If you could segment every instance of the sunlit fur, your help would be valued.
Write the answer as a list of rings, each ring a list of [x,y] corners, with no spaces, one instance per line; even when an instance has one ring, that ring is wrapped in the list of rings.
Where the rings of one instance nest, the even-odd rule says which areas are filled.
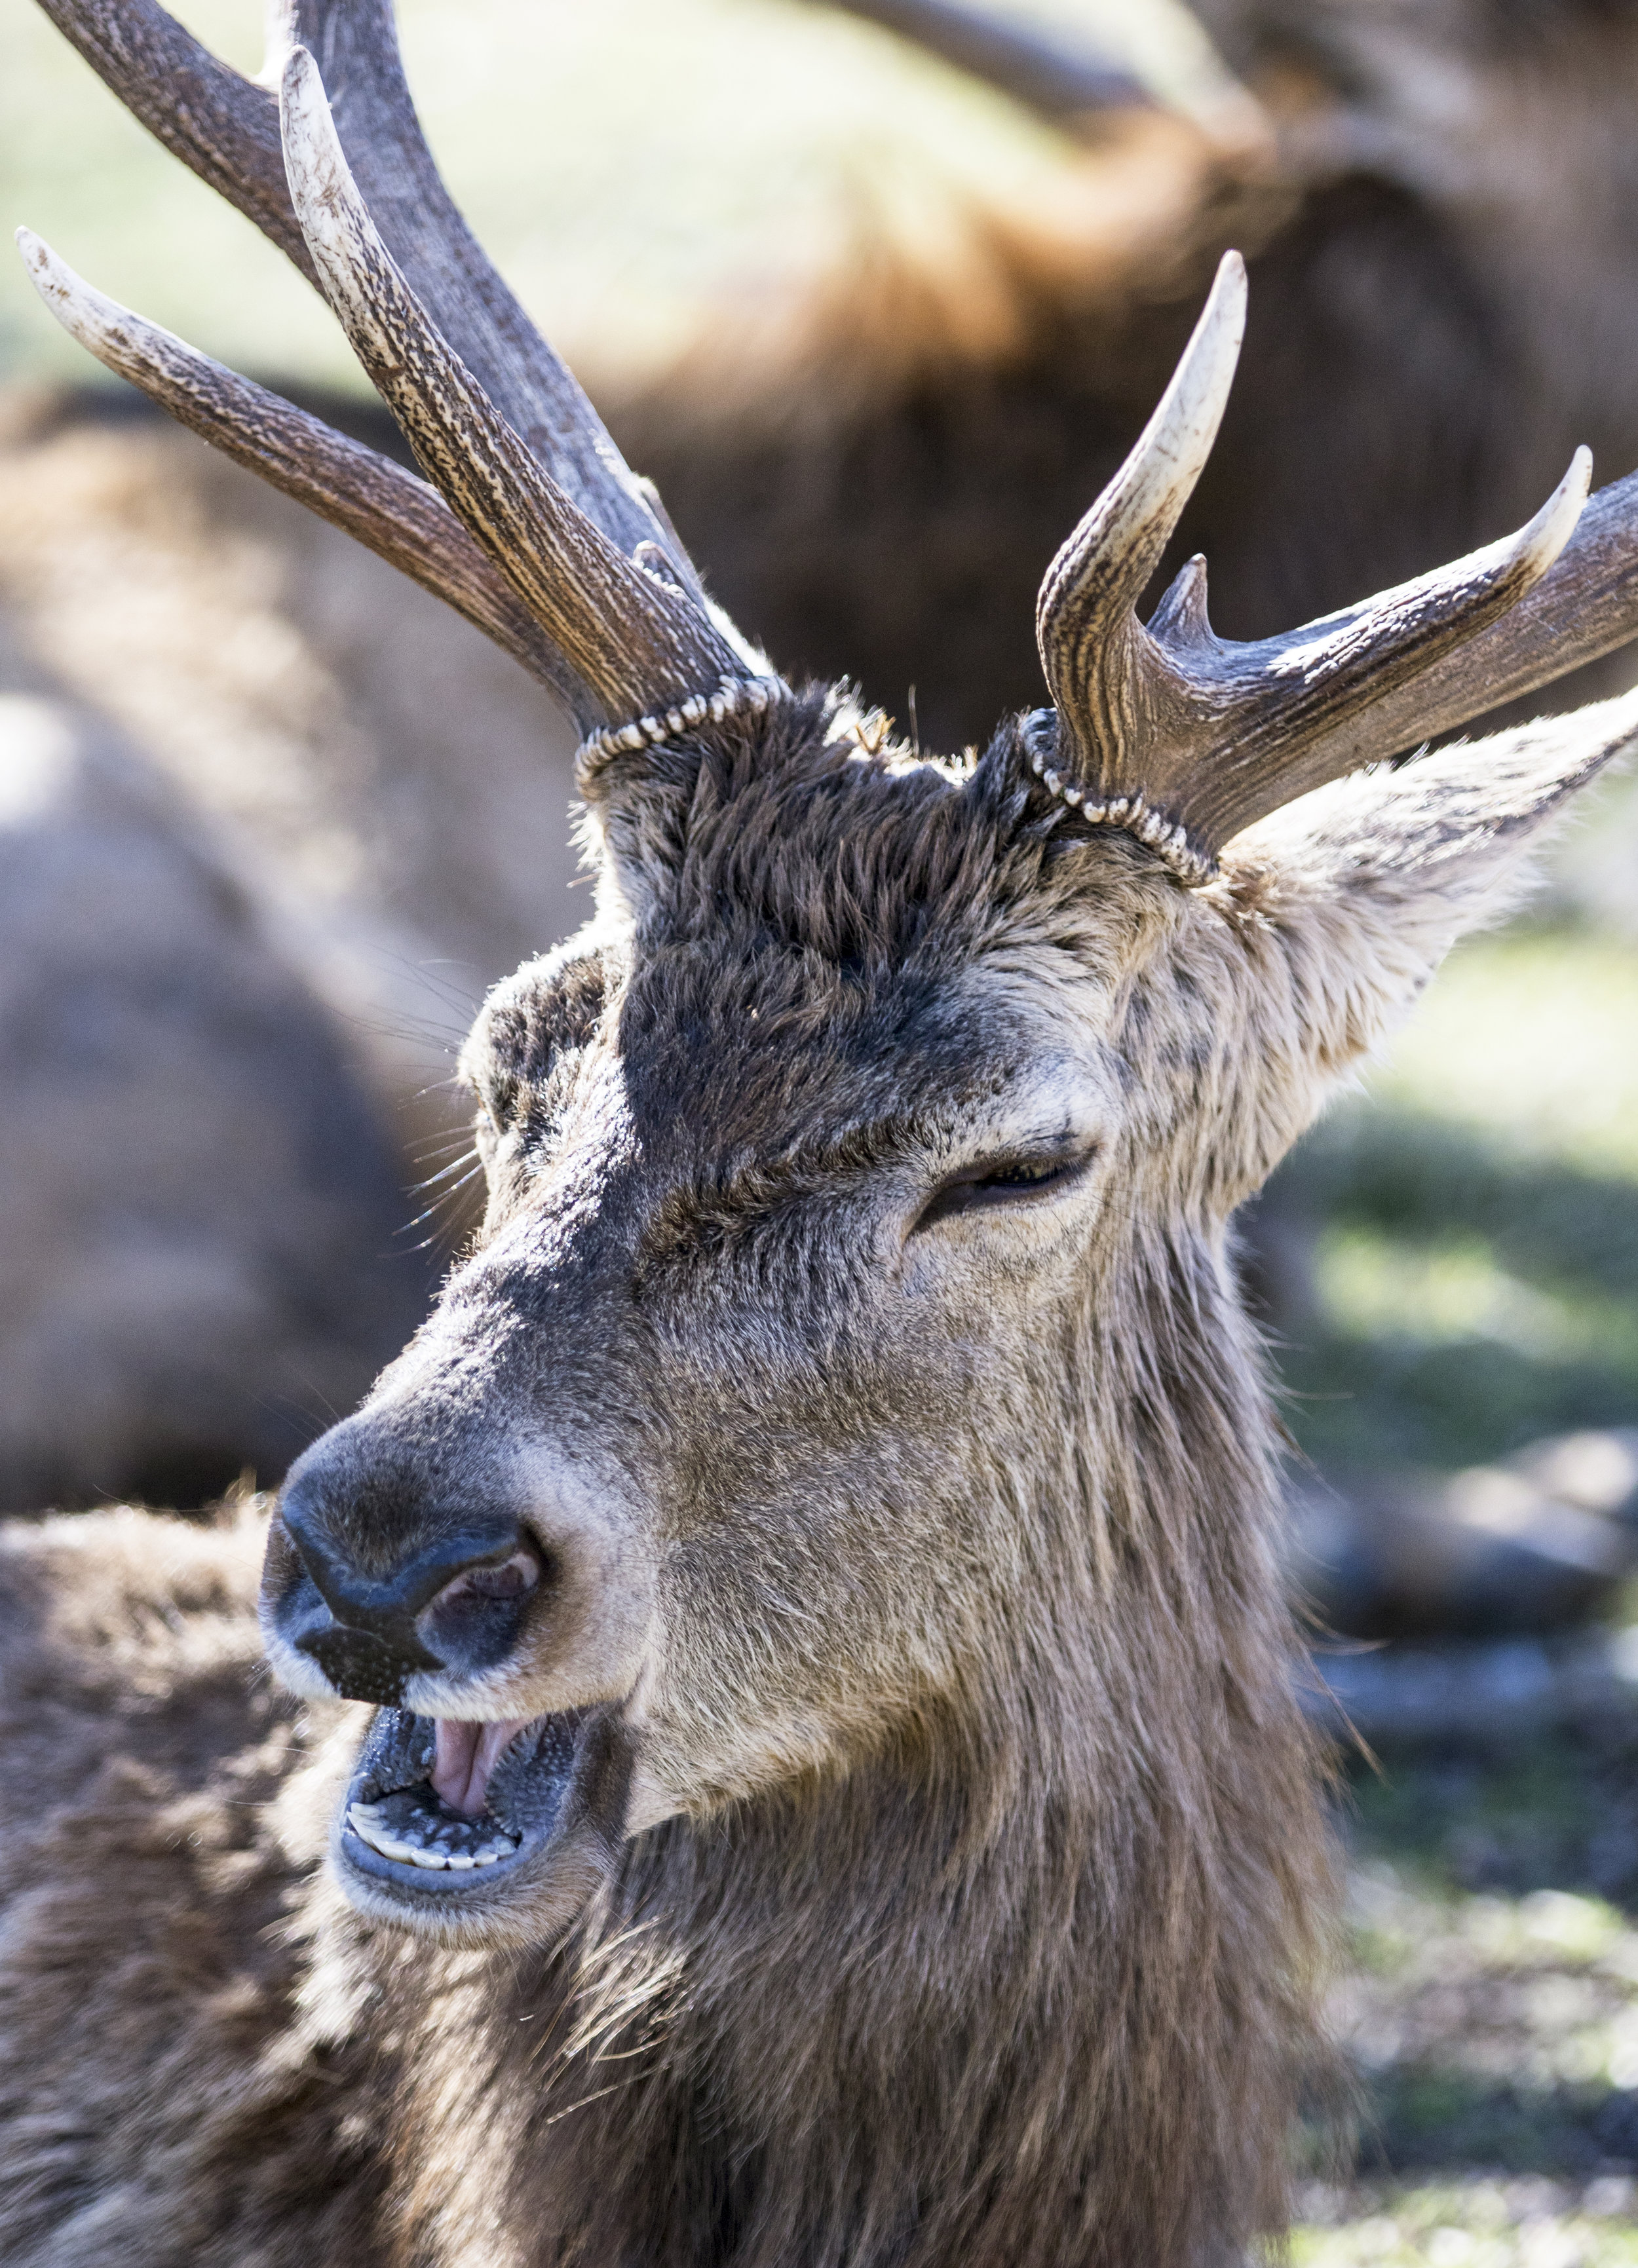
[[[1269,1389],[1234,1286],[1228,1222],[1342,1075],[1402,1013],[1456,934],[1491,910],[1534,826],[1638,725],[1629,703],[1332,787],[1240,839],[1218,885],[1189,893],[1135,844],[1032,799],[1008,731],[969,774],[830,741],[819,697],[610,774],[592,821],[605,850],[601,913],[587,937],[499,987],[468,1043],[491,1172],[491,1215],[432,1324],[365,1409],[454,1457],[572,1457],[619,1499],[622,1543],[605,1580],[649,1585],[631,1710],[646,1810],[565,1941],[532,1941],[528,1904],[456,1948],[379,1926],[349,1907],[320,1855],[363,1711],[321,1710],[304,1748],[269,1697],[232,1697],[248,1616],[245,1542],[108,1521],[15,1536],[7,1789],[12,1816],[0,2249],[14,2268],[121,2260],[380,2268],[439,2264],[1225,2264],[1282,2218],[1290,2125],[1305,2083],[1325,2084],[1310,2011],[1332,1907],[1319,1756],[1295,1699],[1301,1671],[1278,1573]],[[1066,1127],[1097,1146],[1073,1190],[911,1230],[927,1189],[973,1155]],[[545,1616],[520,1649],[515,1694],[544,1691],[555,1643]]]

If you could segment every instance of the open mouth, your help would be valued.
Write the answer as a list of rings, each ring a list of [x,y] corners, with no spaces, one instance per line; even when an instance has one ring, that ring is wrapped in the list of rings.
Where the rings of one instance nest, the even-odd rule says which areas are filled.
[[[364,1742],[342,1813],[342,1852],[358,1872],[418,1897],[460,1897],[515,1870],[550,1843],[565,1809],[587,1710],[520,1720],[483,1723],[434,1719],[387,1705],[377,1711]]]

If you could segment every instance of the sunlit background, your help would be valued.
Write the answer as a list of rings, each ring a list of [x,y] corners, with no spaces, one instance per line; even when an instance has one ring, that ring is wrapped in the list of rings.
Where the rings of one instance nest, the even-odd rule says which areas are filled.
[[[793,0],[609,0],[593,8],[557,0],[411,0],[398,11],[406,65],[430,142],[469,219],[547,334],[586,371],[667,357],[695,331],[714,297],[763,288],[782,298],[829,263],[861,223],[884,210],[946,227],[952,192],[967,186],[1024,202],[1053,196],[1064,155],[1058,137],[1004,99],[866,24]],[[165,153],[107,94],[41,13],[17,0],[0,9],[0,172],[11,205],[110,292],[231,363],[299,379],[363,387],[336,323],[279,253]],[[1092,24],[1110,50],[1179,104],[1209,100],[1222,73],[1189,15],[1164,0],[1051,0],[1021,13]],[[74,347],[42,323],[25,278],[9,273],[0,289],[0,355],[11,372],[83,378]],[[226,61],[254,74],[263,55],[259,0],[194,0],[171,11]]]

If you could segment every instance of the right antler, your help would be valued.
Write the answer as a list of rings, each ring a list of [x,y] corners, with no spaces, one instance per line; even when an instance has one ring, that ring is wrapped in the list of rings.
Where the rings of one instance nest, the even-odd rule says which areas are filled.
[[[1625,616],[1576,630],[1555,654],[1533,641],[1534,669],[1520,685],[1516,659],[1528,634],[1511,612],[1547,575],[1568,541],[1587,497],[1591,455],[1580,448],[1559,489],[1523,531],[1417,579],[1283,635],[1245,644],[1217,638],[1206,619],[1205,559],[1187,563],[1144,626],[1133,612],[1206,461],[1224,410],[1244,328],[1245,276],[1239,255],[1228,254],[1170,386],[1129,458],[1049,566],[1039,596],[1037,636],[1055,706],[1050,740],[1036,728],[1033,762],[1048,790],[1092,821],[1113,822],[1151,843],[1186,881],[1207,878],[1221,845],[1247,825],[1364,761],[1404,745],[1382,737],[1383,718],[1406,719],[1415,738],[1515,691],[1545,682],[1638,630],[1628,589]],[[1463,655],[1491,625],[1498,626],[1488,659],[1514,681],[1487,688]],[[1459,683],[1472,696],[1467,711],[1449,717],[1450,690]],[[1605,563],[1583,557],[1577,577],[1598,577]]]
[[[453,513],[442,516],[423,484],[102,299],[32,239],[26,248],[48,306],[83,343],[187,422],[435,588],[567,697],[583,730],[709,699],[756,678],[761,660],[705,600],[696,573],[650,488],[630,472],[582,391],[483,254],[446,193],[424,143],[401,70],[390,0],[279,0],[278,23],[290,42],[279,102],[210,56],[152,0],[41,0],[41,5],[140,120],[261,227],[322,291]]]

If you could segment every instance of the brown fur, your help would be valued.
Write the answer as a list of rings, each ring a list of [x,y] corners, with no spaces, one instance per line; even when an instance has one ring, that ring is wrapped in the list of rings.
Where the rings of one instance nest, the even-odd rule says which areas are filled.
[[[8,1528],[0,1557],[0,1631],[9,1831],[17,1844],[7,1881],[0,2013],[9,2048],[0,2089],[5,2133],[4,2251],[9,2259],[91,2268],[116,2257],[142,2268],[196,2259],[283,2268],[326,2258],[369,2267],[374,2175],[356,2097],[338,2086],[348,2066],[291,2033],[291,1991],[299,1966],[282,1926],[291,1878],[268,1805],[304,1748],[293,1712],[260,1673],[253,1603],[263,1524],[248,1509],[236,1524],[213,1532],[124,1511]]]

